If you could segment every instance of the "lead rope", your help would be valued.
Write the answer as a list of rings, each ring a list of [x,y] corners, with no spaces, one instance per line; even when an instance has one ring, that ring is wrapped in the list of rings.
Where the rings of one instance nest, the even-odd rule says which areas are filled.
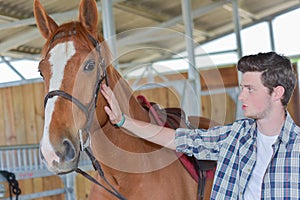
[[[77,168],[75,171],[80,174],[82,175],[97,185],[101,187],[116,197],[121,200],[128,200],[120,194],[109,182],[106,178],[100,164],[97,160],[93,155],[91,150],[89,147],[85,147],[84,150],[89,157],[92,163],[95,170],[97,170],[97,171],[100,176],[104,181],[110,188],[106,187],[97,181],[96,179],[80,169],[81,168]]]
[[[15,174],[4,170],[0,170],[0,174],[4,176],[8,182],[9,184],[9,190],[10,196],[10,200],[12,200],[12,194],[16,195],[16,200],[18,200],[18,197],[21,193],[21,188],[20,190],[19,185],[17,179],[16,181]]]

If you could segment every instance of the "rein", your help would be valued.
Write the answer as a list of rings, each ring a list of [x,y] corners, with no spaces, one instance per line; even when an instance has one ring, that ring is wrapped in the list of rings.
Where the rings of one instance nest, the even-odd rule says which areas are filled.
[[[79,129],[78,133],[80,140],[80,149],[88,155],[92,163],[94,168],[107,185],[111,188],[110,189],[106,187],[100,183],[94,178],[85,172],[78,168],[75,171],[83,176],[95,184],[101,187],[116,197],[121,200],[126,200],[107,180],[102,169],[100,164],[94,156],[90,147],[90,130],[93,117],[95,110],[101,83],[105,80],[107,87],[108,85],[108,78],[106,68],[105,61],[101,54],[101,49],[99,43],[95,38],[90,35],[87,36],[93,44],[97,51],[99,55],[99,59],[100,61],[97,68],[97,79],[93,94],[95,95],[88,106],[83,105],[78,99],[69,94],[64,91],[60,90],[55,90],[51,91],[45,96],[44,103],[44,108],[46,108],[47,103],[50,98],[57,96],[62,97],[67,100],[73,103],[81,109],[85,114],[87,120],[83,129]],[[56,39],[68,36],[76,35],[76,30],[74,30],[66,33],[62,32],[58,34],[52,39],[50,44]],[[86,141],[83,140],[83,133],[87,134],[86,135]],[[102,69],[102,74],[100,74],[100,69]]]

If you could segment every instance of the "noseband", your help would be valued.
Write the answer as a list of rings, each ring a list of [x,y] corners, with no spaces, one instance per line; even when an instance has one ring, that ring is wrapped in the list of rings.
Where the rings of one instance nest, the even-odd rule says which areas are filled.
[[[85,172],[78,168],[74,171],[81,174],[88,179],[116,197],[121,200],[126,200],[107,180],[104,175],[103,171],[100,164],[93,155],[92,151],[90,147],[90,130],[93,118],[95,111],[97,105],[96,105],[101,84],[105,80],[107,87],[108,85],[108,78],[107,74],[105,61],[101,54],[101,48],[99,42],[95,38],[90,35],[88,35],[89,40],[92,42],[97,52],[99,57],[99,61],[97,69],[97,78],[95,86],[93,92],[93,97],[90,103],[86,106],[73,96],[64,91],[60,90],[55,90],[51,91],[45,96],[44,103],[44,108],[46,108],[47,103],[50,98],[57,96],[62,97],[67,100],[73,103],[83,111],[86,117],[86,122],[83,128],[78,130],[78,133],[80,141],[80,145],[81,151],[85,151],[89,157],[95,169],[99,174],[100,176],[110,188],[108,188],[100,183],[94,178]],[[61,32],[54,36],[50,44],[56,39],[68,36],[76,35],[76,30],[68,32]],[[86,133],[86,138],[84,142],[83,138],[83,134]]]

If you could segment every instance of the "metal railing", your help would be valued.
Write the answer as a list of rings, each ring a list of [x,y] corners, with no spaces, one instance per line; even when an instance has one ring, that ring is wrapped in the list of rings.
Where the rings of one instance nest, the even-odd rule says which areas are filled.
[[[33,144],[31,145],[4,146],[0,146],[0,170],[3,170],[11,172],[15,174],[17,180],[29,179],[34,178],[51,176],[55,175],[49,171],[46,167],[41,161],[39,155],[39,144]],[[24,200],[28,200],[40,197],[52,196],[60,194],[65,194],[66,199],[76,199],[74,190],[75,184],[75,173],[69,173],[71,174],[59,176],[63,181],[65,188],[57,189],[31,194],[21,195],[19,199]],[[84,170],[88,171],[93,169],[91,162],[86,154],[81,154],[80,156],[79,167]],[[0,176],[0,182],[6,181],[4,177]],[[8,198],[2,200],[10,200]]]

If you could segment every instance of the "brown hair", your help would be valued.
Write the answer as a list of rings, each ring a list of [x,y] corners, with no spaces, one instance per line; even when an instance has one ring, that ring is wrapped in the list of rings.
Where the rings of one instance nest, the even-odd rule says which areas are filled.
[[[274,52],[269,52],[267,53],[260,53],[258,54],[245,56],[240,59],[237,65],[237,69],[242,73],[249,72],[263,72],[261,76],[262,84],[269,89],[269,93],[271,94],[274,88],[278,86],[282,86],[285,90],[283,97],[281,100],[283,106],[286,106],[288,103],[295,87],[296,83],[296,75],[294,71],[293,67],[290,61],[287,57],[280,55]]]

